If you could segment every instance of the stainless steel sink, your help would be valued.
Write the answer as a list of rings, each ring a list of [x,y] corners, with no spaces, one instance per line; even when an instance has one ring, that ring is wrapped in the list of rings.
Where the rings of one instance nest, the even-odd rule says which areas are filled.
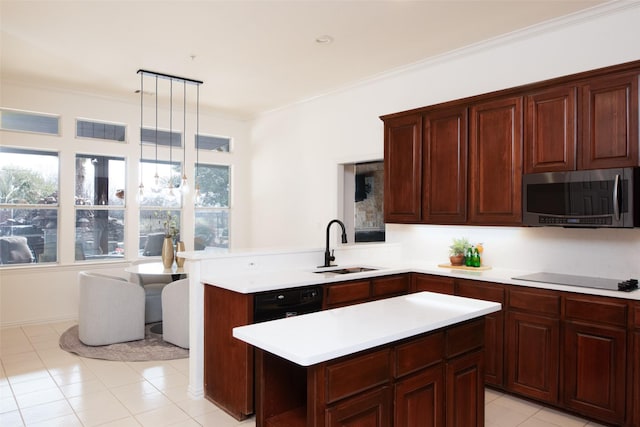
[[[378,268],[366,267],[345,267],[347,268],[342,268],[323,270],[314,271],[314,273],[320,273],[341,274],[349,274],[370,271],[374,271]]]

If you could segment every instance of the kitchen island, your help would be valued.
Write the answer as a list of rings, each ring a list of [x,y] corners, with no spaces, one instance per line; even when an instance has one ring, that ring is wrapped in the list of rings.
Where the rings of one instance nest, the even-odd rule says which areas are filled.
[[[428,292],[401,296],[289,318],[234,328],[233,336],[256,347],[256,426],[300,426],[347,425],[368,420],[374,425],[422,426],[425,420],[431,420],[436,425],[446,425],[479,426],[484,424],[483,340],[484,316],[500,310],[501,304]]]

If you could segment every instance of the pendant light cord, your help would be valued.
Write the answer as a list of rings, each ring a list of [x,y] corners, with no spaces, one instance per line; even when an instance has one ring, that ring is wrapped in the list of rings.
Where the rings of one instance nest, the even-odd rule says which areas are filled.
[[[170,150],[169,173],[169,180],[168,187],[172,192],[173,187],[172,178],[173,174],[172,173],[172,150],[173,142],[172,144],[173,134],[172,128],[173,108],[173,80],[170,80],[170,110],[169,114],[170,118],[170,130],[169,134]]]
[[[144,110],[144,103],[143,99],[144,93],[144,74],[140,73],[140,132],[139,136],[140,140],[140,161],[139,159],[140,167],[140,180],[139,189],[141,193],[144,187],[143,184],[143,138],[144,116],[143,112]]]
[[[159,177],[158,172],[158,75],[155,78],[155,175],[156,185],[157,187]]]
[[[186,100],[186,80],[183,84],[183,134],[182,141],[183,157],[182,170],[183,174],[182,179],[183,179],[182,186],[186,185],[187,178],[186,173],[186,134],[187,136],[186,129],[186,107],[187,109]]]

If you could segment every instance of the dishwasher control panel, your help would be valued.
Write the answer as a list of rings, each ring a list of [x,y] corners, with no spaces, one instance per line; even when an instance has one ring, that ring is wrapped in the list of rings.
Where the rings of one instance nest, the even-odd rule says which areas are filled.
[[[322,286],[307,286],[309,287],[296,288],[263,292],[254,295],[254,323],[283,318],[322,310]]]

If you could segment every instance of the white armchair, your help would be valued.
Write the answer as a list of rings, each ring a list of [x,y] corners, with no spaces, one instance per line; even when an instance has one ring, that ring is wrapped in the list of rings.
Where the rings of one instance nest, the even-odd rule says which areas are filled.
[[[145,313],[145,323],[152,323],[162,321],[161,294],[164,287],[173,280],[171,275],[132,274],[131,275],[131,280],[139,284],[144,290],[146,296]],[[137,260],[131,263],[133,265],[146,263],[155,261],[141,260]]]
[[[125,279],[120,277],[84,271],[79,273],[79,339],[86,345],[96,346],[144,339],[145,333],[145,293],[143,288]]]
[[[163,340],[183,348],[189,348],[189,279],[182,279],[173,282],[165,286],[162,293]]]

